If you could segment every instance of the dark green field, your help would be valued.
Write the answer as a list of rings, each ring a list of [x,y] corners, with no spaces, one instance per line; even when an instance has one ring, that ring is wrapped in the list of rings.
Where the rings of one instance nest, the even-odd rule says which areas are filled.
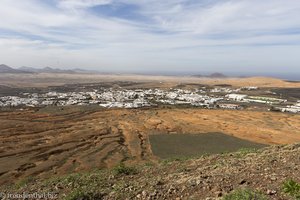
[[[252,142],[224,134],[220,133],[207,133],[205,134],[164,134],[150,135],[149,137],[153,154],[161,158],[170,158],[192,156],[198,156],[206,154],[212,154],[236,151],[240,149],[249,148],[261,148],[267,145]]]

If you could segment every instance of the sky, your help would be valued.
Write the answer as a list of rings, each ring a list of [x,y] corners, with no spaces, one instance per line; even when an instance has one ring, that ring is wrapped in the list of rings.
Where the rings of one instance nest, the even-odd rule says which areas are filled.
[[[300,74],[300,0],[294,0],[130,0],[0,0],[0,62],[15,67],[27,66],[34,67],[56,67],[68,69],[77,68],[116,72],[171,72],[175,73],[200,72],[246,73],[259,74],[269,73],[278,74]]]

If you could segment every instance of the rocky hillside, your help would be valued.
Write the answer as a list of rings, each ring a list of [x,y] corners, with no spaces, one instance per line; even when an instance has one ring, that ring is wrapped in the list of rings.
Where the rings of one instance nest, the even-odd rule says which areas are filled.
[[[4,194],[9,192],[20,193],[24,192],[31,193],[36,192],[40,193],[45,192],[56,193],[59,199],[179,199],[270,199],[300,199],[300,187],[299,183],[300,179],[300,144],[284,146],[274,146],[259,150],[249,150],[245,149],[235,153],[230,153],[206,156],[191,159],[187,158],[183,158],[171,160],[164,160],[158,163],[148,163],[137,166],[128,166],[120,165],[110,170],[98,170],[87,173],[72,174],[64,177],[53,177],[48,180],[36,180],[29,178],[11,186],[2,187],[1,190]]]

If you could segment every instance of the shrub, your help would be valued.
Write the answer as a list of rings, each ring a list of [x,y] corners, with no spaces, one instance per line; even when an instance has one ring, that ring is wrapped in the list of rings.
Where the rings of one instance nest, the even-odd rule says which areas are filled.
[[[76,190],[74,191],[68,195],[65,199],[68,200],[88,200],[103,199],[104,194],[89,192],[85,192],[81,190]]]
[[[34,181],[34,178],[30,176],[29,177],[22,179],[15,184],[15,186],[18,190],[19,189],[26,186],[27,184]]]
[[[283,184],[283,192],[297,199],[298,200],[300,200],[300,184],[295,181],[290,179],[290,180],[285,181]]]
[[[126,164],[122,163],[120,164],[113,169],[113,172],[117,175],[130,175],[137,174],[137,169],[133,167],[126,166],[124,165]]]
[[[240,154],[242,156],[246,156],[248,154],[257,152],[257,149],[255,148],[242,148],[238,150],[238,154]]]
[[[223,200],[267,200],[267,197],[259,192],[257,191],[253,191],[249,189],[239,189],[232,192],[233,193],[227,194],[227,195],[223,197]]]

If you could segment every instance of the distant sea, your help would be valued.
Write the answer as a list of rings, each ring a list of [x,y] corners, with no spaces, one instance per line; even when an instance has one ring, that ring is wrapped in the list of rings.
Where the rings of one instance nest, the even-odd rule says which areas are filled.
[[[276,74],[278,75],[274,74],[276,75],[270,75],[273,77],[282,79],[286,80],[295,81],[300,81],[300,74]]]

